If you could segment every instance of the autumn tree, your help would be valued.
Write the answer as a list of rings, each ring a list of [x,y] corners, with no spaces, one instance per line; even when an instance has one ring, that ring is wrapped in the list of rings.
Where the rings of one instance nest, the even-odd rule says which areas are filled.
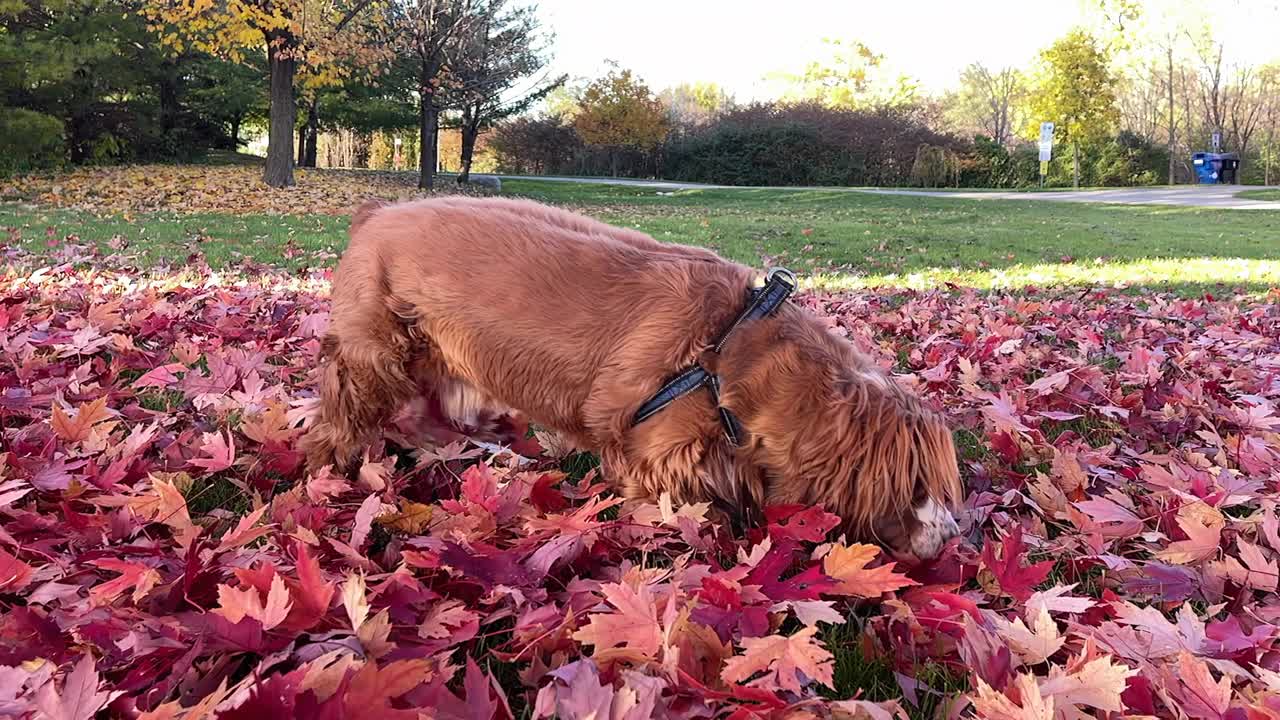
[[[241,63],[265,52],[269,78],[269,130],[265,182],[274,188],[294,185],[293,136],[296,116],[295,81],[301,67],[315,86],[339,82],[356,68],[377,66],[387,55],[374,40],[380,21],[381,0],[143,0],[143,12],[166,45],[178,53],[189,46]]]
[[[905,76],[894,76],[889,74],[884,64],[884,57],[862,42],[827,38],[823,40],[823,56],[807,63],[799,73],[775,73],[772,77],[784,84],[783,100],[799,102],[818,102],[829,107],[840,109],[857,109],[898,107],[914,104],[918,99],[918,88],[915,81]]]
[[[1031,125],[1037,128],[1040,121],[1054,121],[1056,140],[1072,146],[1074,186],[1079,187],[1081,145],[1099,141],[1109,134],[1119,119],[1112,75],[1107,54],[1099,48],[1093,37],[1081,30],[1074,30],[1041,53],[1041,77],[1033,95]]]
[[[1255,134],[1265,118],[1269,98],[1278,90],[1270,74],[1261,69],[1239,64],[1233,65],[1224,61],[1224,43],[1218,42],[1202,46],[1199,53],[1200,63],[1198,97],[1206,132],[1221,132],[1225,150],[1231,150],[1243,154],[1247,152]]]
[[[468,182],[477,139],[481,133],[500,120],[523,112],[563,84],[568,76],[537,77],[548,63],[547,50],[552,37],[543,33],[533,6],[513,6],[506,0],[491,0],[476,7],[476,15],[460,38],[460,47],[448,88],[449,104],[458,110],[461,143],[459,185]]]
[[[1262,115],[1262,145],[1261,150],[1264,168],[1264,185],[1272,185],[1273,175],[1272,167],[1280,150],[1280,64],[1271,64],[1258,71],[1263,81],[1271,90],[1265,97]]]
[[[961,86],[950,104],[950,114],[961,127],[986,136],[1003,146],[1008,146],[1021,125],[1021,115],[1027,92],[1026,81],[1022,73],[1015,68],[1007,67],[997,71],[993,71],[980,63],[974,63],[965,68],[961,75]]]
[[[0,107],[21,108],[47,116],[40,127],[58,129],[51,137],[22,135],[9,138],[20,150],[0,159],[0,165],[30,150],[58,145],[57,157],[74,163],[190,160],[212,147],[230,148],[239,121],[265,114],[265,96],[259,82],[243,88],[243,72],[254,71],[225,62],[189,46],[177,53],[162,45],[139,12],[137,0],[18,0],[0,4]]]
[[[617,176],[618,151],[624,149],[651,151],[665,139],[670,128],[662,105],[653,95],[647,85],[628,70],[615,67],[609,73],[590,84],[584,91],[580,100],[581,111],[574,119],[574,127],[585,143],[609,148],[612,176]]]
[[[412,63],[416,77],[416,90],[418,103],[419,149],[420,172],[418,188],[433,190],[438,154],[437,140],[441,114],[447,103],[448,83],[453,82],[452,67],[480,15],[476,9],[487,0],[405,0],[396,7],[393,25],[398,44],[397,52]]]
[[[699,127],[710,123],[734,107],[734,98],[717,84],[710,82],[686,83],[663,90],[658,97],[666,109],[670,123],[674,128],[689,129]]]

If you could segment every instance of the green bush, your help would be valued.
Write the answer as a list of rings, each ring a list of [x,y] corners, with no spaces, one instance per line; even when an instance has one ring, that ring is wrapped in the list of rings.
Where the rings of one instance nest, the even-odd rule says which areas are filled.
[[[1039,171],[1038,150],[1036,146],[1024,143],[1011,151],[988,137],[979,135],[974,138],[974,144],[969,154],[961,158],[961,185],[967,187],[1002,188],[1023,189],[1037,186],[1039,182]]]
[[[794,123],[768,126],[745,126],[724,124],[709,131],[676,141],[667,149],[667,176],[673,179],[697,181],[731,185],[808,185],[825,184],[818,177],[824,159],[832,156],[825,152],[817,133],[812,127]]]
[[[669,140],[662,172],[664,178],[736,185],[896,186],[912,183],[911,173],[920,145],[936,146],[953,156],[965,156],[967,144],[957,138],[931,131],[922,118],[908,109],[841,110],[810,103],[758,103],[729,112],[707,125]]]
[[[1168,155],[1166,149],[1159,147],[1129,131],[1121,131],[1117,136],[1097,150],[1089,153],[1091,162],[1083,163],[1091,166],[1090,179],[1091,184],[1106,186],[1132,186],[1168,183]]]
[[[9,174],[56,167],[62,164],[65,154],[62,122],[54,117],[25,109],[0,107],[0,174]]]

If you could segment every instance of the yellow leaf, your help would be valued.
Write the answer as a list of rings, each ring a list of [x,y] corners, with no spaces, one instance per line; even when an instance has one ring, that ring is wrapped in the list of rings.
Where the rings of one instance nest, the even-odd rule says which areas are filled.
[[[350,572],[347,577],[343,587],[342,594],[343,604],[346,610],[353,631],[358,631],[368,617],[369,605],[366,596],[366,586],[364,577],[358,573]]]
[[[401,500],[400,511],[380,516],[375,520],[378,524],[389,529],[408,534],[420,534],[424,532],[429,524],[433,514],[433,506],[405,500]]]

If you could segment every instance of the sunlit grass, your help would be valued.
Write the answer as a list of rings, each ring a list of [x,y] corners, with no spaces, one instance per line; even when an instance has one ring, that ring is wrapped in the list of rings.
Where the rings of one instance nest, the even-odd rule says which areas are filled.
[[[1254,190],[1247,190],[1237,193],[1237,197],[1247,199],[1280,202],[1280,189],[1256,189]]]
[[[807,287],[825,290],[848,290],[891,286],[925,290],[951,284],[982,289],[1015,289],[1031,287],[1058,287],[1081,286],[1127,289],[1148,289],[1195,295],[1205,292],[1237,292],[1248,295],[1265,294],[1273,288],[1280,288],[1280,260],[1200,257],[1196,258],[1148,259],[1119,262],[1098,260],[1078,263],[1044,263],[996,268],[963,270],[936,268],[901,274],[885,274],[819,273],[804,279]]]

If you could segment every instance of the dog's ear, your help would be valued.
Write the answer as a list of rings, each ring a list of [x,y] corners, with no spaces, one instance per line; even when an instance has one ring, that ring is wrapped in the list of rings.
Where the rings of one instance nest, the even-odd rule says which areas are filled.
[[[352,216],[349,232],[354,233],[376,213],[380,209],[389,205],[386,201],[378,199],[368,200],[361,204]]]

